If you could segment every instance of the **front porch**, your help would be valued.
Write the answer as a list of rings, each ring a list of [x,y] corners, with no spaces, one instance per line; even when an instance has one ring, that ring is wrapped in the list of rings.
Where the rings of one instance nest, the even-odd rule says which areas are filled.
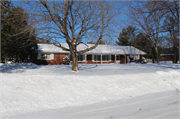
[[[112,63],[123,64],[130,63],[130,61],[129,56],[131,55],[127,55],[117,54],[110,55],[106,54],[108,55],[100,54],[81,54],[83,55],[79,55],[78,59],[78,63],[89,64],[107,64]],[[72,59],[70,54],[70,60],[72,63]],[[141,60],[134,60],[138,62]],[[139,59],[141,56],[139,57],[138,55]]]

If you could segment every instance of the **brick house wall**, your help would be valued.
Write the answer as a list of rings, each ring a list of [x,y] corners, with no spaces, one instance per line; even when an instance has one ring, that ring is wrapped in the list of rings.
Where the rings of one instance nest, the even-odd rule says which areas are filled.
[[[61,54],[55,53],[54,55],[54,59],[50,60],[37,60],[37,63],[35,64],[40,65],[42,64],[43,65],[56,65],[63,64],[63,58],[67,56],[69,57],[69,54]]]

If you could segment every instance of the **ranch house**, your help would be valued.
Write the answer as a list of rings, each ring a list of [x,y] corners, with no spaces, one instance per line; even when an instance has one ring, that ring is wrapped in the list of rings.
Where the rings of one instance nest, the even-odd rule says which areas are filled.
[[[116,63],[121,64],[130,63],[130,56],[133,57],[135,62],[140,62],[141,59],[146,53],[132,46],[123,46],[105,45],[99,44],[96,48],[83,54],[79,55],[78,60],[79,63],[92,64],[99,64],[112,63]],[[71,62],[71,55],[69,51],[65,51],[58,47],[52,44],[38,44],[38,55],[36,64],[41,64],[46,65],[44,64],[50,65],[54,65],[63,64],[63,58],[68,57],[70,60]],[[81,44],[77,46],[77,50],[82,50],[86,48],[87,48],[87,46],[83,44]],[[91,42],[89,42],[86,44],[90,47],[95,44]],[[61,43],[61,45],[68,48],[68,44],[66,43]]]

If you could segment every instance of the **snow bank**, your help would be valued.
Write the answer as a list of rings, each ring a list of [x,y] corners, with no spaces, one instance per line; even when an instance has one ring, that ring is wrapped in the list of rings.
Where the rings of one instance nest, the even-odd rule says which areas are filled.
[[[0,66],[3,66],[4,64],[5,63],[0,63]]]
[[[176,64],[166,65],[168,64],[115,64],[93,65],[87,65],[83,64],[79,65],[79,72],[71,72],[71,65],[55,65],[39,66],[29,63],[31,64],[5,65],[1,65],[0,81],[2,88],[2,97],[0,97],[2,101],[1,107],[3,116],[12,115],[18,113],[48,109],[55,109],[74,106],[79,106],[93,104],[95,103],[113,100],[126,99],[139,96],[146,94],[150,94],[160,92],[173,90],[180,91],[180,66]]]

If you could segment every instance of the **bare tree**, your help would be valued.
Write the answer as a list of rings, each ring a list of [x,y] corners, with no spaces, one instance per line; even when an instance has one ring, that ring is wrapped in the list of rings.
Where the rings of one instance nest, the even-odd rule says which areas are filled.
[[[179,2],[174,0],[175,1],[153,1],[141,2],[137,2],[140,3],[136,6],[132,5],[131,8],[131,16],[130,16],[137,24],[140,28],[142,32],[142,33],[146,34],[146,35],[148,39],[151,43],[153,47],[154,47],[156,52],[157,62],[159,62],[159,54],[158,45],[160,44],[161,40],[161,38],[165,32],[170,32],[171,36],[170,40],[172,44],[176,44],[174,49],[177,51],[178,38],[176,37],[174,36],[177,35],[179,32]],[[176,51],[175,54],[177,54]],[[170,17],[171,15],[171,19]]]
[[[163,30],[167,31],[168,32],[169,32],[167,40],[169,46],[170,44],[173,49],[173,63],[177,63],[178,59],[179,38],[179,2],[177,1],[170,1],[172,2],[166,1],[168,2],[164,2],[166,3],[159,5],[164,8],[161,11],[166,13],[166,17],[165,17]]]
[[[40,38],[41,37],[49,41],[56,46],[62,48],[62,49],[70,52],[72,56],[72,70],[74,71],[78,71],[78,56],[81,54],[96,48],[101,41],[105,33],[105,32],[110,26],[114,17],[119,14],[120,10],[124,4],[119,2],[109,1],[101,1],[97,0],[89,1],[67,0],[61,1],[56,1],[40,0],[38,1],[26,2],[25,0],[24,5],[27,6],[26,10],[28,10],[29,8],[30,22],[35,28],[36,26],[37,35],[38,33]],[[89,36],[94,38],[96,42],[94,46],[90,47],[87,47],[86,49],[78,51],[77,47],[80,43],[85,44],[83,39],[89,38]],[[63,47],[60,42],[63,42],[63,38],[67,44],[68,44],[69,48]]]
[[[134,20],[134,21],[140,28],[140,32],[144,34],[150,42],[151,44],[154,48],[156,52],[156,55],[157,63],[159,63],[159,53],[158,46],[160,39],[159,40],[159,35],[161,32],[162,22],[161,24],[163,17],[164,19],[164,14],[159,11],[153,12],[152,11],[157,3],[155,1],[151,2],[152,1],[148,2],[140,2],[139,5],[140,3],[139,7],[137,6],[131,6],[131,14],[130,18]]]

